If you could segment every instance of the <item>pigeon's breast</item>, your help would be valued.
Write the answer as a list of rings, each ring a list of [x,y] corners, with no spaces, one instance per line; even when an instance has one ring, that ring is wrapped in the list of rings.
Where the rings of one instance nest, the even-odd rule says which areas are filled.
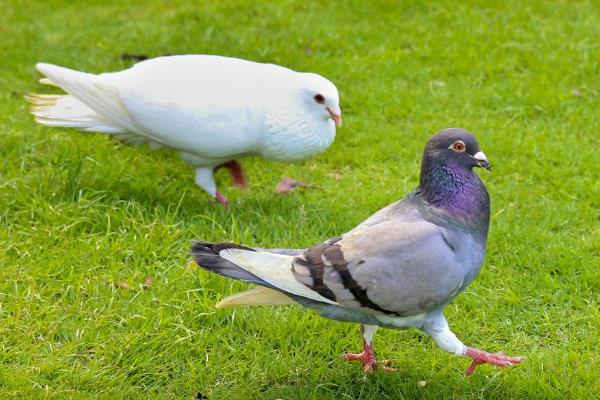
[[[312,120],[303,115],[297,118],[291,118],[286,121],[278,120],[274,122],[267,119],[266,129],[263,135],[262,145],[259,154],[264,158],[275,161],[286,162],[302,161],[324,151],[331,145],[335,138],[336,130],[333,120],[316,119]]]

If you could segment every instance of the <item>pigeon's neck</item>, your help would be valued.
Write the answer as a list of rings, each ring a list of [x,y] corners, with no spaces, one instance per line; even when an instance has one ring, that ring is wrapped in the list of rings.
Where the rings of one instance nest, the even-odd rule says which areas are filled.
[[[486,237],[489,223],[490,206],[489,195],[483,183],[475,172],[447,161],[437,160],[429,160],[430,162],[424,163],[421,172],[420,185],[416,193],[433,206],[444,211],[453,219],[460,220],[481,232]]]

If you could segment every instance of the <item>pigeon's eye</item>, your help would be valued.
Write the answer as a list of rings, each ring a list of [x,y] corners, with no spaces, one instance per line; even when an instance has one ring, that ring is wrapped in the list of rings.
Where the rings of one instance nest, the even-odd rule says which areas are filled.
[[[324,104],[325,100],[325,97],[321,94],[316,94],[314,97],[314,101],[319,104]]]
[[[460,140],[458,140],[451,145],[451,149],[457,152],[463,152],[466,150],[466,146],[464,142]]]

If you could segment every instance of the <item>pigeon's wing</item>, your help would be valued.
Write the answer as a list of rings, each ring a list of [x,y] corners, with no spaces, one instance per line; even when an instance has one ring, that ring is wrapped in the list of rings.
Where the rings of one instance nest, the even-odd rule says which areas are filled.
[[[295,72],[279,66],[223,57],[198,55],[162,57],[142,62],[128,70],[106,76],[117,87],[124,106],[143,131],[177,149],[192,150],[194,154],[216,159],[232,155],[257,153],[264,129],[264,103],[282,99],[278,92],[288,85],[281,83],[295,77]]]
[[[294,256],[263,251],[228,243],[215,244],[206,242],[196,241],[192,249],[192,254],[197,264],[203,268],[215,273],[239,280],[257,284],[284,294],[296,300],[301,299],[319,303],[337,305],[334,301],[329,300],[296,279],[292,269],[292,264],[294,260]],[[254,300],[244,305],[265,304]],[[259,296],[271,293],[271,291],[260,291]]]
[[[345,235],[331,239],[299,254],[289,253],[278,254],[264,250],[257,250],[229,244],[211,244],[197,242],[192,252],[197,263],[205,268],[228,277],[258,284],[290,296],[297,301],[307,300],[324,305],[333,305],[364,312],[405,316],[419,315],[443,306],[464,288],[472,279],[483,257],[483,252],[469,235],[439,226],[424,219],[417,208],[408,201],[401,201],[385,208]],[[256,298],[272,292],[262,290],[258,295],[254,292],[236,305],[269,304],[280,301],[280,297],[266,299],[264,303],[257,303]]]
[[[262,107],[265,99],[278,98],[277,94],[271,91],[281,90],[286,80],[293,79],[295,72],[279,66],[217,56],[189,55],[181,56],[160,57],[142,62],[124,71],[96,75],[77,71],[53,65],[40,63],[35,67],[53,82],[95,112],[101,122],[136,135],[150,143],[193,152],[197,155],[217,159],[234,154],[252,154],[259,143],[263,125]]]
[[[419,315],[443,306],[464,288],[472,279],[483,257],[483,249],[477,250],[475,241],[468,235],[439,226],[423,219],[418,210],[400,202],[383,210],[377,218],[371,218],[344,236],[313,247],[294,259],[292,266],[297,279],[326,298],[346,308],[359,308],[366,311],[403,316]]]

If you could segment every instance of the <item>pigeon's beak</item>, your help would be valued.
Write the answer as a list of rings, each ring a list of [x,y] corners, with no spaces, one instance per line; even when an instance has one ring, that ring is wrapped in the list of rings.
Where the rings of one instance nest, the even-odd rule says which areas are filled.
[[[331,119],[333,120],[335,124],[338,128],[342,126],[341,110],[339,107],[335,107],[337,108],[333,110],[329,107],[325,107],[330,115]]]
[[[492,169],[491,165],[482,151],[478,151],[473,157],[477,162],[478,163],[478,167],[483,167],[487,170],[489,171]]]

